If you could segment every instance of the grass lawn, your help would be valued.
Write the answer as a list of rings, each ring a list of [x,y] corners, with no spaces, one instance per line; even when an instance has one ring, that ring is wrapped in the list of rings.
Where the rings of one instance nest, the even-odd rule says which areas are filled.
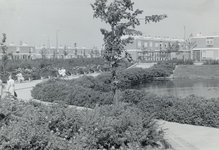
[[[219,65],[179,65],[174,72],[173,77],[174,78],[209,78],[207,79],[212,78],[219,78]]]

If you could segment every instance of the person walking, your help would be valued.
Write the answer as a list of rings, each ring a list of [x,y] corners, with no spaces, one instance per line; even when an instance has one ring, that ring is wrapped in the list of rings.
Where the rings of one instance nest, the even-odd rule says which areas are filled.
[[[15,83],[13,79],[12,80],[12,75],[9,75],[8,79],[9,79],[7,82],[7,89],[6,89],[9,94],[16,97],[15,92]]]
[[[0,77],[0,101],[2,99],[3,91],[3,83]]]

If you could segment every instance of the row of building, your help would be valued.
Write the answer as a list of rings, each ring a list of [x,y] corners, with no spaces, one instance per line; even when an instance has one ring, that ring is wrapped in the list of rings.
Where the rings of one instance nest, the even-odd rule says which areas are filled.
[[[134,36],[134,43],[126,45],[125,49],[130,53],[134,61],[135,60],[156,61],[174,59],[191,59],[195,61],[214,60],[219,60],[219,36],[204,36],[200,34],[196,36],[190,36],[188,40],[172,38],[155,36],[157,37],[143,36]],[[86,57],[86,58],[93,57],[100,57],[102,54],[102,50],[96,48],[88,49],[84,47],[80,48],[76,47],[60,46],[58,48],[52,47],[47,48],[43,46],[36,47],[25,44],[14,45],[13,43],[8,45],[8,51],[14,59],[26,59],[49,58],[64,58],[68,59]],[[177,51],[168,51],[168,48],[174,44],[178,46]]]
[[[132,44],[128,44],[126,47],[127,51],[131,54],[134,60],[142,59],[146,61],[156,61],[172,59],[190,59],[195,61],[214,60],[218,60],[219,58],[219,36],[213,35],[215,36],[204,36],[198,33],[196,37],[191,35],[188,40],[181,39],[177,39],[175,38],[171,39],[167,37],[162,38],[160,37],[140,36],[136,36],[134,37],[134,41]],[[171,45],[176,44],[176,42],[178,46],[178,50],[176,51],[171,52],[167,50],[170,44]]]
[[[81,48],[77,47],[59,46],[58,48],[54,47],[50,47],[40,46],[37,47],[25,44],[19,45],[17,45],[11,44],[7,46],[7,51],[13,59],[30,59],[49,58],[47,59],[54,58],[63,58],[67,59],[76,58],[86,57],[84,58],[93,57],[100,57],[101,55],[101,50],[99,49],[94,48],[92,49],[88,49],[84,47]],[[0,54],[1,55],[2,55],[2,53]]]

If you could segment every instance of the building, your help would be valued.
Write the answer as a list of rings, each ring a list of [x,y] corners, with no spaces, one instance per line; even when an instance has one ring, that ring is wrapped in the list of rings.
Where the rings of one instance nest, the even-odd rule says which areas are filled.
[[[13,59],[32,59],[49,58],[47,59],[54,58],[62,59],[81,58],[87,58],[100,57],[101,55],[101,50],[95,48],[91,49],[88,49],[84,47],[79,48],[79,47],[59,46],[59,48],[57,48],[53,46],[49,47],[50,48],[43,46],[37,46],[37,47],[29,45],[26,43],[21,43],[18,45],[17,45],[13,43],[9,43],[11,44],[7,45],[7,53],[12,55],[8,58]],[[2,59],[2,52],[0,52],[0,59]]]
[[[187,59],[190,57],[190,53],[185,51],[183,51],[183,46],[184,40],[182,39],[178,39],[174,38],[172,39],[168,37],[161,38],[160,36],[153,37],[147,36],[133,36],[134,40],[134,42],[130,44],[127,44],[127,46],[125,48],[130,55],[132,56],[133,60],[137,60],[142,59],[146,61],[156,61],[167,60],[177,58],[183,58],[183,54]],[[173,43],[178,43],[179,47],[179,52],[173,52],[169,53],[166,48],[170,45],[175,44]]]
[[[196,37],[191,37],[191,41],[196,43],[196,47],[192,49],[192,56],[193,60],[197,61],[212,60],[219,60],[219,35],[211,36],[204,36],[198,33]]]
[[[100,57],[101,53],[100,50],[96,49],[88,49],[85,47],[80,47],[82,48],[77,47],[61,46],[61,45],[57,48],[53,46],[52,46],[49,48],[44,47],[46,46],[40,46],[36,47],[36,58],[54,58],[63,59],[80,58],[91,58]]]
[[[18,45],[13,44],[15,43],[10,43],[7,47],[7,53],[12,55],[10,55],[11,57],[11,59],[31,59],[35,58],[35,47],[30,45],[27,45],[27,43],[22,43]],[[2,56],[2,51],[0,54],[1,55],[0,58],[1,60]]]

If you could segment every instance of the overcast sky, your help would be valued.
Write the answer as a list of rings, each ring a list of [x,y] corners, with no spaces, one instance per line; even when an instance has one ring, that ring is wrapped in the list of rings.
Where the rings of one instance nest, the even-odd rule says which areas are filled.
[[[56,45],[56,30],[62,30],[58,32],[59,45],[64,45],[73,46],[76,41],[78,47],[92,48],[94,46],[101,48],[103,41],[103,37],[100,31],[101,27],[106,28],[107,26],[99,19],[93,18],[93,11],[90,5],[96,0],[0,0],[0,34],[5,33],[7,34],[7,43],[15,42],[16,45],[21,41],[26,42],[30,45],[36,46],[46,44],[48,38],[41,35],[47,35],[50,39],[50,45]],[[144,18],[144,16],[156,14],[167,14],[168,18],[158,23],[144,24],[144,20],[141,20],[141,25],[135,29],[142,31],[144,35],[157,36],[175,38],[184,38],[184,25],[186,30],[186,38],[192,33],[195,35],[200,32],[204,35],[219,35],[219,0],[132,0],[135,3],[134,8],[142,9],[145,12],[138,18]]]

